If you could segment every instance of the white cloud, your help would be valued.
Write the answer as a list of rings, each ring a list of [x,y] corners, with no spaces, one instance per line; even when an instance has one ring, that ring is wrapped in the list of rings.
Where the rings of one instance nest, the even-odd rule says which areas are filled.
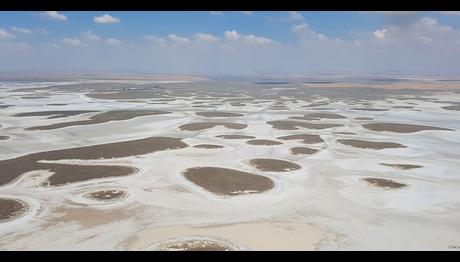
[[[375,13],[379,13],[385,15],[410,15],[418,13],[420,11],[372,11]]]
[[[328,41],[341,42],[341,40],[339,39],[331,40],[330,38],[323,34],[319,33],[315,31],[311,28],[309,26],[307,23],[300,23],[302,24],[297,24],[293,25],[291,31],[295,34],[299,36],[304,44],[309,43],[314,43],[320,41],[325,42],[323,41]]]
[[[59,20],[64,21],[68,20],[66,16],[62,14],[60,14],[56,11],[46,11],[41,13],[43,17],[44,16],[55,20]]]
[[[166,40],[164,38],[153,35],[144,35],[144,38],[147,40],[160,46],[166,46],[167,44],[166,45]]]
[[[272,40],[264,37],[252,35],[253,34],[245,36],[245,42],[251,44],[269,44],[273,42]]]
[[[65,38],[61,40],[61,42],[67,45],[76,46],[80,46],[84,44],[78,39],[76,38]]]
[[[200,33],[193,34],[196,41],[201,42],[210,43],[214,43],[218,41],[219,39],[216,37],[210,34]]]
[[[229,40],[238,40],[240,36],[236,30],[231,30],[233,31],[225,31],[224,34],[226,39]]]
[[[5,29],[1,28],[0,29],[0,40],[3,39],[9,39],[14,38],[14,35],[6,31]]]
[[[211,11],[210,14],[213,15],[223,15],[223,12],[219,11]]]
[[[289,11],[289,20],[296,21],[301,21],[305,19],[303,17],[299,12],[295,11]]]
[[[170,34],[169,36],[168,34],[168,39],[173,42],[179,44],[183,44],[188,43],[191,41],[186,37],[182,37],[178,36],[175,34]]]
[[[109,38],[105,40],[106,44],[111,45],[117,45],[121,43],[121,41],[117,39],[113,38]]]
[[[382,30],[377,30],[373,32],[373,34],[377,39],[382,40],[386,38],[387,36],[388,29],[380,29]]]
[[[231,30],[233,31],[225,31],[224,33],[225,39],[233,41],[241,40],[245,43],[250,44],[267,44],[274,43],[274,41],[268,38],[251,34],[247,35],[243,35],[239,34],[236,30]]]
[[[108,14],[105,14],[101,16],[97,16],[93,18],[93,21],[97,23],[108,24],[115,23],[119,23],[120,21],[121,20]]]
[[[254,13],[251,11],[240,11],[240,13],[247,15],[251,15]]]
[[[440,11],[439,13],[446,15],[451,15],[460,16],[460,11]]]
[[[81,39],[86,42],[97,42],[101,40],[102,39],[98,36],[94,34],[90,31],[86,31],[81,34]]]
[[[32,32],[32,30],[24,28],[21,28],[13,26],[11,29],[12,30],[16,32],[22,33],[25,34],[31,34]]]

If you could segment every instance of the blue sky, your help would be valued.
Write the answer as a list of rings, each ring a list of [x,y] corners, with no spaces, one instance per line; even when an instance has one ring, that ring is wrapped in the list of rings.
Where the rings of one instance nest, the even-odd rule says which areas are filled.
[[[273,71],[327,71],[348,70],[357,72],[387,70],[459,72],[460,65],[460,12],[272,12],[79,12],[0,12],[0,57],[0,70],[138,70],[163,72],[246,72],[262,70]]]

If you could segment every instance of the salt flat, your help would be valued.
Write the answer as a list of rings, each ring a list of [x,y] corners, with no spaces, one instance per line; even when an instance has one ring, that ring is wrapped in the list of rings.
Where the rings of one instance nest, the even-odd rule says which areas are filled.
[[[386,88],[349,83],[326,87],[291,83],[284,86],[244,82],[164,80],[151,81],[90,81],[19,83],[3,82],[0,89],[0,105],[10,105],[0,109],[0,136],[8,138],[0,140],[0,177],[9,170],[1,167],[4,161],[44,152],[85,147],[158,137],[181,141],[181,146],[150,151],[127,147],[126,152],[143,151],[135,154],[94,157],[61,155],[38,160],[47,170],[29,170],[13,180],[0,185],[0,199],[17,199],[29,207],[12,219],[0,220],[0,250],[154,250],[171,242],[180,247],[184,240],[216,242],[234,249],[253,250],[447,250],[449,246],[460,243],[460,126],[459,110],[444,107],[456,105],[460,99],[460,93],[454,84],[437,89],[436,83],[424,84],[419,89],[413,82],[407,90],[402,82]],[[211,170],[231,169],[264,177],[273,183],[269,190],[234,191],[230,194],[219,194],[188,179],[185,170],[201,167]],[[129,167],[136,171],[127,175],[94,177],[60,185],[43,185],[53,175],[51,167],[63,165]],[[405,133],[368,129],[365,125],[379,123],[411,124],[442,128]],[[260,169],[250,163],[252,159],[280,160],[295,164],[296,168],[279,171]],[[401,144],[405,147],[383,148],[363,148],[338,142],[345,140],[358,140]],[[94,115],[134,110],[136,116],[105,121],[89,121]],[[385,183],[368,183],[367,178],[390,180],[407,186],[398,188],[384,187]],[[66,111],[65,115],[54,117],[33,113],[44,111]],[[293,122],[303,123],[292,128],[277,128],[273,123]],[[309,147],[309,154],[294,154],[292,148]],[[32,130],[32,126],[56,126],[51,130]],[[417,165],[422,167],[404,170],[396,165]],[[128,94],[140,91],[150,94],[142,98]],[[216,183],[237,183],[220,176]],[[199,128],[181,128],[195,123],[202,123]],[[89,124],[71,125],[61,123],[79,121]],[[218,145],[222,147],[199,147],[203,144]],[[272,143],[250,143],[256,139]],[[121,102],[117,93],[127,94]],[[162,114],[152,114],[147,112],[169,112]],[[91,93],[106,93],[94,97]],[[229,135],[241,139],[226,139]],[[300,139],[285,139],[293,136]]]

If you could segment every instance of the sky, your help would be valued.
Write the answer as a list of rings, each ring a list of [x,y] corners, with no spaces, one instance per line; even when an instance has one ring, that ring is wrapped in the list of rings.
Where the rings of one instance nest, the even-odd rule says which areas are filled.
[[[296,11],[260,12],[256,11],[170,12],[95,12],[80,11],[8,12],[0,12],[0,71],[77,72],[115,71],[160,73],[247,74],[260,72],[293,73],[369,73],[393,71],[411,73],[460,74],[460,11],[436,12],[397,12],[393,11],[355,12],[306,12]]]

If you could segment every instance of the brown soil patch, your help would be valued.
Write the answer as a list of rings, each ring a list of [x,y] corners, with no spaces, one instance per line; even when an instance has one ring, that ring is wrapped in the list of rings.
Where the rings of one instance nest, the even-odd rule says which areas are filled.
[[[249,163],[253,166],[262,171],[277,172],[286,172],[300,169],[302,167],[301,166],[295,163],[289,161],[276,159],[271,159],[260,158],[256,159],[252,159]]]
[[[41,163],[38,161],[45,160],[79,159],[83,160],[116,158],[147,154],[163,150],[184,148],[189,146],[177,138],[163,137],[152,137],[142,139],[80,147],[57,150],[35,153],[8,160],[0,160],[0,185],[7,184],[26,172],[36,170],[51,170],[57,172],[50,179],[50,184],[72,182],[76,179],[79,181],[89,178],[94,178],[112,176],[111,174],[120,175],[132,173],[133,169],[128,167],[112,166],[93,166]],[[89,173],[79,173],[78,169]]]
[[[342,119],[347,118],[344,116],[339,114],[331,113],[309,113],[311,114],[306,114],[305,117],[319,118],[334,119]]]
[[[255,140],[250,140],[246,142],[247,144],[254,145],[268,145],[266,146],[275,145],[279,145],[283,143],[276,141],[272,140],[260,139],[253,139]]]
[[[180,129],[186,131],[195,131],[207,129],[217,126],[223,126],[226,128],[231,129],[235,129],[240,130],[246,128],[247,126],[246,124],[236,123],[215,122],[200,122],[198,123],[194,123],[186,124],[179,126]]]
[[[131,99],[139,99],[146,98],[144,99],[155,98],[163,98],[166,96],[156,93],[158,92],[146,91],[124,91],[120,92],[118,92],[90,93],[85,95],[91,98],[102,99],[114,100]]]
[[[377,108],[351,108],[351,110],[362,111],[389,111],[389,109]]]
[[[378,149],[397,148],[405,148],[407,147],[403,145],[398,143],[386,142],[375,142],[362,140],[354,139],[338,139],[337,141],[342,144],[359,148],[366,149],[375,149],[380,150]]]
[[[368,177],[370,178],[364,178],[363,180],[369,183],[370,185],[378,187],[389,188],[393,189],[398,188],[406,187],[407,185],[405,184],[396,182],[392,180],[379,178],[372,178]]]
[[[443,128],[430,126],[420,125],[409,124],[391,123],[370,123],[368,124],[363,124],[362,126],[367,129],[369,130],[376,131],[383,131],[401,133],[412,133],[421,131],[426,130],[439,130],[454,131],[453,129]]]
[[[219,138],[228,139],[253,139],[257,137],[246,135],[218,135],[215,137]]]
[[[132,167],[126,166],[93,165],[87,165],[89,166],[81,165],[55,164],[41,164],[39,168],[48,170],[53,173],[48,179],[41,184],[43,186],[61,186],[66,184],[79,182],[102,178],[115,177],[126,176],[134,173],[138,170]]]
[[[42,116],[48,116],[47,119],[61,118],[64,117],[73,116],[88,113],[98,112],[97,111],[89,110],[70,110],[66,111],[43,111],[31,112],[19,113],[12,116],[19,117]]]
[[[458,104],[456,105],[447,106],[441,107],[446,110],[460,111],[460,104]]]
[[[297,155],[308,155],[313,154],[319,151],[318,149],[314,149],[306,147],[295,147],[290,149],[292,154]]]
[[[279,137],[276,139],[285,140],[302,140],[302,143],[307,144],[314,144],[324,142],[324,141],[319,135],[305,134],[298,134],[296,135],[292,135]]]
[[[274,187],[274,183],[270,178],[241,171],[232,169],[216,167],[196,167],[187,169],[184,174],[187,179],[206,190],[219,195],[234,196],[243,194],[260,193],[268,190]]]
[[[309,129],[315,129],[317,130],[322,129],[326,129],[330,128],[344,126],[340,124],[329,124],[309,123],[301,122],[286,120],[277,120],[275,121],[271,121],[265,122],[268,124],[273,126],[273,128],[280,130],[299,130],[298,126],[299,127],[301,127]]]
[[[89,117],[89,120],[83,120],[68,122],[59,123],[42,126],[29,127],[25,130],[49,130],[67,127],[71,126],[88,125],[99,124],[114,121],[119,121],[132,119],[138,117],[154,115],[167,114],[171,112],[152,110],[114,110],[94,115]]]
[[[111,200],[120,200],[125,199],[128,195],[129,194],[125,191],[121,190],[100,190],[102,191],[97,191],[88,193],[83,196],[92,199],[100,200],[104,201]]]
[[[420,165],[404,164],[393,164],[383,163],[379,163],[382,165],[392,167],[396,169],[402,170],[406,170],[420,168],[424,167]]]
[[[353,119],[360,120],[373,120],[373,118],[367,117],[357,117]]]
[[[206,149],[211,149],[224,148],[224,146],[211,144],[198,144],[200,145],[196,145],[192,147]]]
[[[11,220],[19,217],[23,215],[29,208],[29,206],[23,201],[13,199],[5,198],[0,198],[0,223],[3,222]]]
[[[210,111],[206,112],[199,112],[195,113],[196,115],[206,117],[239,117],[244,116],[243,114],[228,112],[227,112]]]
[[[356,135],[356,133],[350,132],[335,132],[334,134],[349,135]]]

